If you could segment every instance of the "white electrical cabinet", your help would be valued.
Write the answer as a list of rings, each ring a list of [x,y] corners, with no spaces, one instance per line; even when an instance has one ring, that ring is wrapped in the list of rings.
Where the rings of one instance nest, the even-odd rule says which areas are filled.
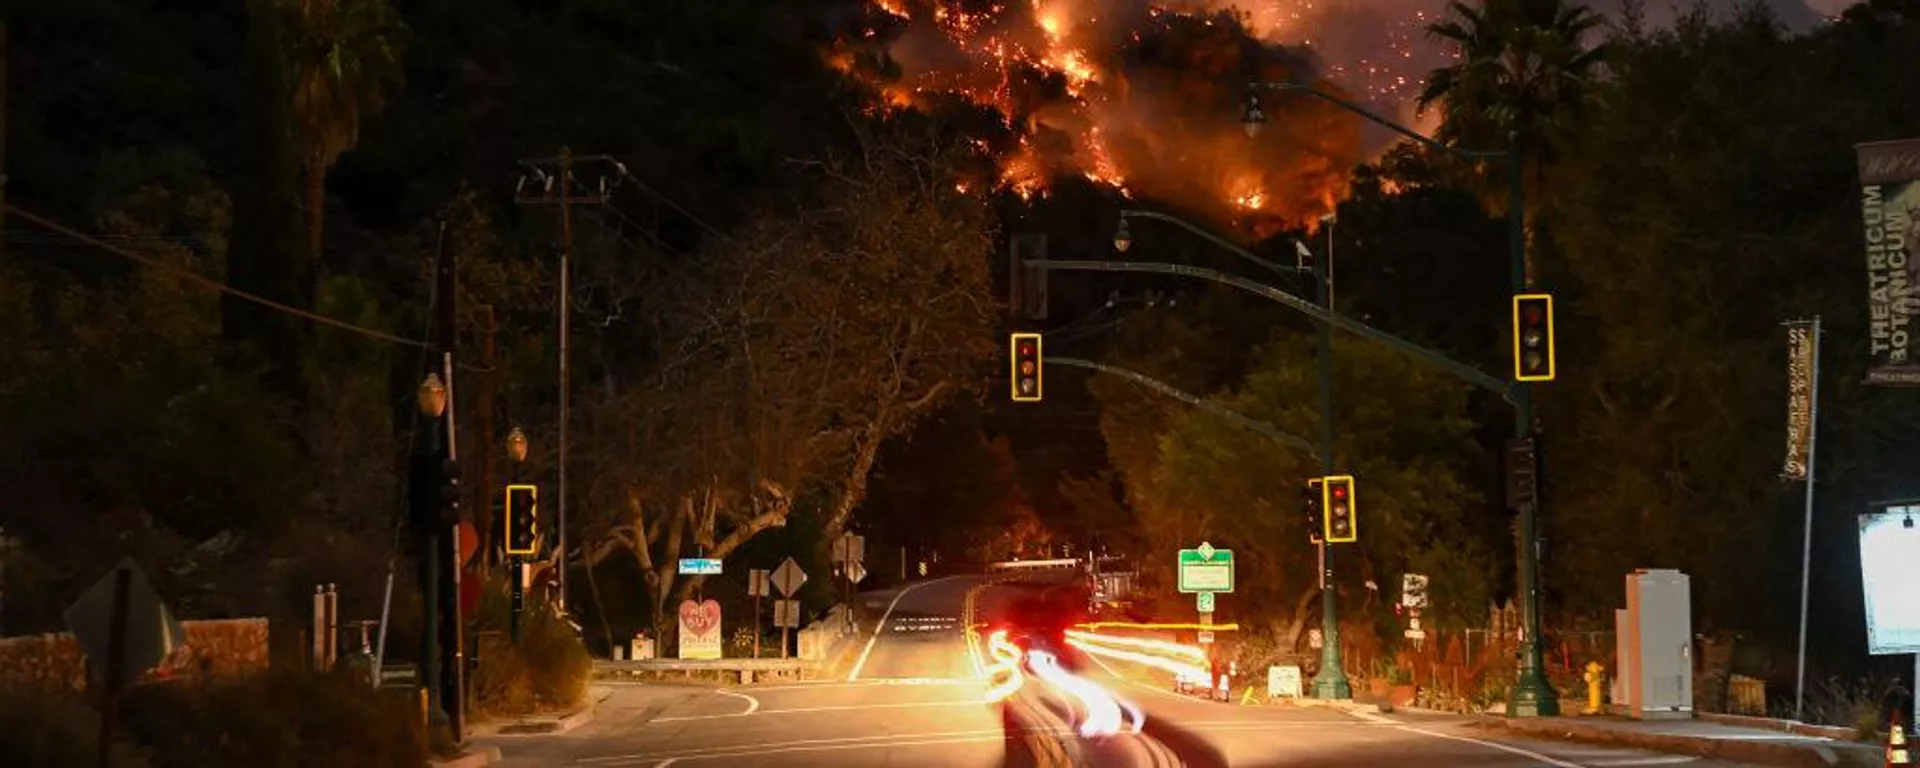
[[[1693,717],[1693,670],[1690,592],[1690,579],[1686,574],[1670,569],[1640,569],[1626,577],[1626,610],[1616,611],[1619,691],[1614,699],[1629,717],[1644,719],[1685,719]]]

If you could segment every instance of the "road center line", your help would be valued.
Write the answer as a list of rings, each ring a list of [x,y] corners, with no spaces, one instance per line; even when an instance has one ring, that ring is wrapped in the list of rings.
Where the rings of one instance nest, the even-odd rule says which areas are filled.
[[[737,718],[753,715],[762,716],[788,714],[802,714],[837,711],[904,708],[961,707],[984,707],[983,703],[975,699],[957,701],[892,703],[878,704],[843,705],[749,711],[745,713],[664,717],[654,718],[651,723],[694,721]]]
[[[926,746],[1004,742],[1005,735],[996,733],[992,735],[935,739],[899,739],[858,743],[764,748],[741,748],[733,751],[682,755],[668,758],[655,764],[655,768],[674,764],[679,761],[708,760],[758,757],[785,753]],[[635,763],[615,763],[615,765],[626,765]]]
[[[743,713],[739,713],[741,716],[752,715],[760,709],[761,703],[753,697],[746,694],[725,690],[715,690],[714,693],[743,699],[748,702],[748,709]]]
[[[765,743],[678,749],[665,748],[648,753],[638,753],[585,757],[574,760],[576,764],[640,763],[655,760],[673,760],[690,759],[697,756],[721,756],[742,750],[781,749],[809,746],[850,744],[885,743],[903,739],[914,740],[994,736],[1004,738],[1004,730],[997,728],[983,729],[803,739]]]
[[[1437,738],[1473,744],[1517,755],[1561,768],[1587,768],[1580,764],[1561,760],[1539,753],[1501,743],[1452,734],[1443,733],[1401,724],[1398,729]]]
[[[857,682],[861,671],[870,655],[879,636],[884,632],[888,620],[902,598],[916,589],[960,577],[961,576],[950,576],[910,585],[901,589],[891,601],[857,660],[847,679],[848,682]]]

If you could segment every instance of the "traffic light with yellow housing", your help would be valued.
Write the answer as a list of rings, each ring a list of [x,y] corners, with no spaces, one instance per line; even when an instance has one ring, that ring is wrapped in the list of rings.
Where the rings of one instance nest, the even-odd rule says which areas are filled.
[[[1042,336],[1037,333],[1013,333],[1010,337],[1010,352],[1011,358],[1010,379],[1011,399],[1016,402],[1038,402],[1042,400]]]
[[[1548,294],[1522,294],[1513,297],[1514,319],[1514,350],[1515,380],[1523,382],[1552,381],[1556,376],[1554,325],[1552,296]]]
[[[505,537],[506,545],[505,552],[510,555],[537,555],[539,537],[538,530],[537,485],[516,484],[507,486],[505,503],[507,528]]]
[[[1325,540],[1329,543],[1345,543],[1357,541],[1357,507],[1355,503],[1354,480],[1353,476],[1329,476],[1322,479],[1323,504],[1325,525]]]

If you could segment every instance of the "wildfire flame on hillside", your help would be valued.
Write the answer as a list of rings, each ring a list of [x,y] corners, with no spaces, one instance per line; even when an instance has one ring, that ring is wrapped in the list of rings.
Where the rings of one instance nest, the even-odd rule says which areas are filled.
[[[933,109],[955,98],[996,113],[1010,134],[1009,144],[989,150],[999,158],[999,185],[1026,198],[1045,194],[1050,180],[1075,173],[1131,197],[1137,193],[1177,205],[1219,222],[1239,222],[1257,236],[1312,221],[1330,209],[1361,154],[1358,118],[1307,95],[1267,93],[1261,97],[1269,122],[1259,137],[1249,139],[1240,125],[1247,79],[1315,81],[1321,76],[1308,53],[1273,41],[1314,42],[1290,33],[1316,14],[1312,0],[1267,0],[1248,12],[1221,10],[1222,0],[1014,0],[872,0],[867,29],[832,52],[834,65],[874,87],[876,109]],[[1384,80],[1338,76],[1352,63],[1329,69],[1338,79],[1323,89],[1351,82],[1368,101],[1404,101],[1414,58],[1409,51],[1397,73]]]

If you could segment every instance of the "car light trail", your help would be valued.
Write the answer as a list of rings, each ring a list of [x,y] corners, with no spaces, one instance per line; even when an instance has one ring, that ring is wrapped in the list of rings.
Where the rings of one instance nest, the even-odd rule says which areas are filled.
[[[1237,623],[1221,624],[1175,623],[1144,623],[1106,621],[1077,624],[1079,628],[1085,630],[1116,629],[1147,630],[1197,631],[1235,631],[1239,629]]]
[[[1027,655],[1031,670],[1044,681],[1071,694],[1077,699],[1086,715],[1078,731],[1082,737],[1105,736],[1120,733],[1123,723],[1120,703],[1102,687],[1093,682],[1062,669],[1052,654],[1042,650],[1031,650]],[[1135,732],[1139,731],[1137,722]]]
[[[1024,685],[1024,676],[1021,671],[1022,651],[1007,639],[1006,630],[999,630],[990,635],[988,643],[990,652],[994,657],[994,662],[986,667],[988,680],[991,681],[1004,675],[1005,679],[996,684],[991,684],[985,695],[985,700],[989,703],[998,702],[1014,694]]]
[[[1211,675],[1208,669],[1204,667],[1163,656],[1124,650],[1102,646],[1084,640],[1069,638],[1067,642],[1073,647],[1089,654],[1133,662],[1157,668],[1174,674],[1179,680],[1211,680]]]
[[[1139,638],[1075,631],[1070,630],[1065,633],[1070,642],[1075,640],[1104,647],[1111,647],[1115,646],[1145,651],[1189,661],[1196,664],[1205,664],[1209,661],[1206,651],[1201,647],[1150,638]]]

